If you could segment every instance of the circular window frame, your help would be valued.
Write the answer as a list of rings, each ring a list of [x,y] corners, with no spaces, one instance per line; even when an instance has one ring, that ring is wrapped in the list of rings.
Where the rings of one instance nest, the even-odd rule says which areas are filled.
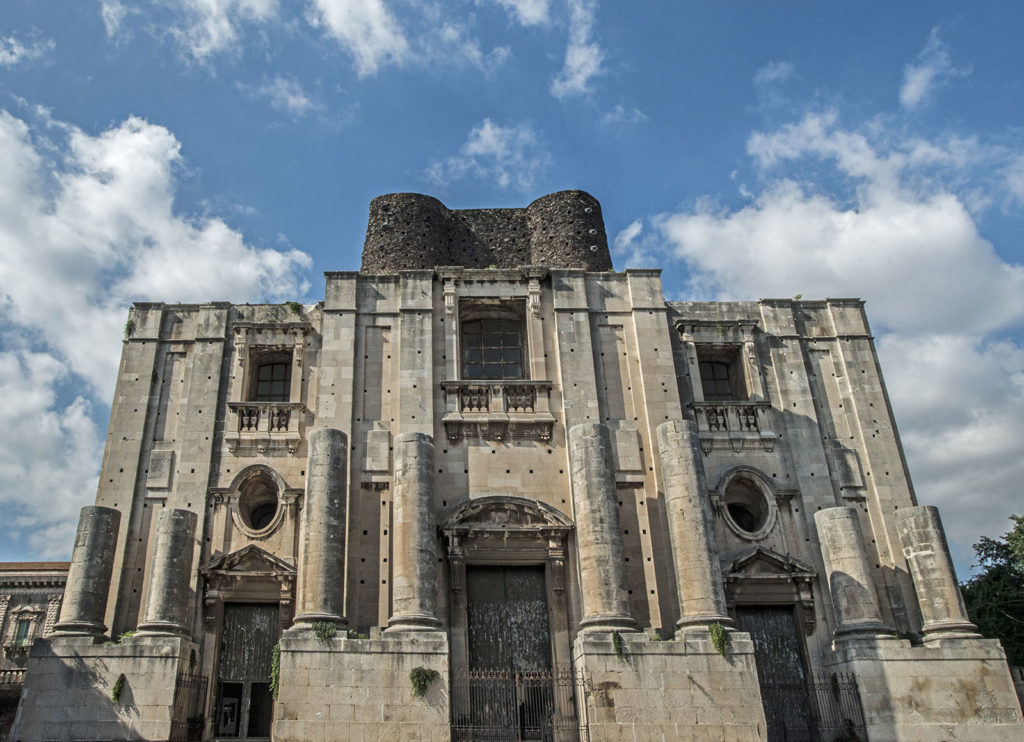
[[[231,487],[231,519],[236,528],[246,536],[252,539],[260,539],[265,538],[277,530],[283,520],[285,483],[278,473],[268,466],[257,464],[246,468],[237,475]],[[261,478],[273,488],[276,501],[275,512],[267,524],[261,528],[254,528],[248,523],[248,519],[243,511],[247,488]]]
[[[775,491],[769,480],[759,471],[750,467],[742,466],[730,469],[723,475],[717,488],[719,513],[726,525],[736,536],[747,541],[761,541],[770,535],[778,521],[778,510]],[[764,521],[757,530],[751,531],[740,526],[729,511],[728,490],[734,484],[743,484],[760,495],[765,509]]]

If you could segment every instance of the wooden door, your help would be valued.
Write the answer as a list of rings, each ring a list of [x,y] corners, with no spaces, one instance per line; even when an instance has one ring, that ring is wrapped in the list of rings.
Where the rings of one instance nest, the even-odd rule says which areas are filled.
[[[214,725],[215,736],[239,738],[269,738],[273,712],[273,703],[269,683],[273,648],[279,638],[279,604],[225,603],[218,672],[217,714]]]

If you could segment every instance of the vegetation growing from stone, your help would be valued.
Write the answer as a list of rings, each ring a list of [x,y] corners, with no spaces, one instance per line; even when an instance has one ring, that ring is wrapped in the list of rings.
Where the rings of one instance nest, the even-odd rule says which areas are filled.
[[[126,679],[125,673],[121,673],[115,680],[111,692],[111,699],[114,704],[118,703],[121,697]]]
[[[285,302],[285,304],[292,313],[300,317],[304,316],[303,315],[303,306],[301,303],[293,301]]]
[[[421,666],[413,668],[410,672],[410,679],[414,697],[420,697],[424,696],[430,684],[439,679],[440,675],[438,671],[433,669],[428,669]]]
[[[131,337],[134,327],[134,322],[132,319],[128,319],[125,324],[123,332],[125,340]]]
[[[337,630],[336,624],[332,622],[312,622],[311,629],[315,637],[322,643],[328,643],[333,639],[336,634]]]
[[[960,585],[970,619],[985,637],[1000,639],[1011,665],[1024,665],[1024,605],[1024,516],[1015,515],[1010,518],[1014,525],[1002,538],[983,537],[974,547],[978,566],[983,570]]]
[[[274,700],[278,699],[280,688],[280,641],[274,645],[272,652],[270,678],[270,690]]]
[[[622,656],[623,650],[622,640],[619,632],[612,632],[612,642],[614,651],[617,656]]]
[[[369,640],[369,635],[365,633],[361,633],[355,630],[349,629],[346,636],[350,639],[363,640]]]
[[[724,657],[728,656],[729,646],[729,637],[723,625],[718,622],[714,622],[709,625],[709,632],[712,644],[718,653]]]

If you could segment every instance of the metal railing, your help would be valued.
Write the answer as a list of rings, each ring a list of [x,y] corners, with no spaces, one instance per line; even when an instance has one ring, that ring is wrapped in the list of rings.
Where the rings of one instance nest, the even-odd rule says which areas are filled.
[[[208,679],[203,675],[182,673],[177,676],[173,704],[173,712],[170,737],[170,742],[187,742],[191,740],[201,740],[203,736],[205,718],[204,714],[208,683]]]
[[[588,738],[586,725],[581,724],[577,716],[575,699],[580,680],[572,671],[540,671],[526,672],[457,668],[452,671],[451,685],[452,711],[452,742],[585,742]]]
[[[768,742],[851,742],[855,740],[867,740],[864,718],[855,676],[849,673],[834,673],[823,676],[814,676],[805,683],[788,683],[762,681],[761,691],[768,729]]]

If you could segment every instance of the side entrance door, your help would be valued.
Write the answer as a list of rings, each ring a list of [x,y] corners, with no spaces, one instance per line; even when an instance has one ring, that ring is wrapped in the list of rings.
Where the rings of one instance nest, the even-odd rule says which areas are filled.
[[[269,682],[273,649],[279,638],[279,604],[225,603],[218,670],[217,702],[214,729],[215,736],[228,738],[269,739],[273,714],[273,703]]]

